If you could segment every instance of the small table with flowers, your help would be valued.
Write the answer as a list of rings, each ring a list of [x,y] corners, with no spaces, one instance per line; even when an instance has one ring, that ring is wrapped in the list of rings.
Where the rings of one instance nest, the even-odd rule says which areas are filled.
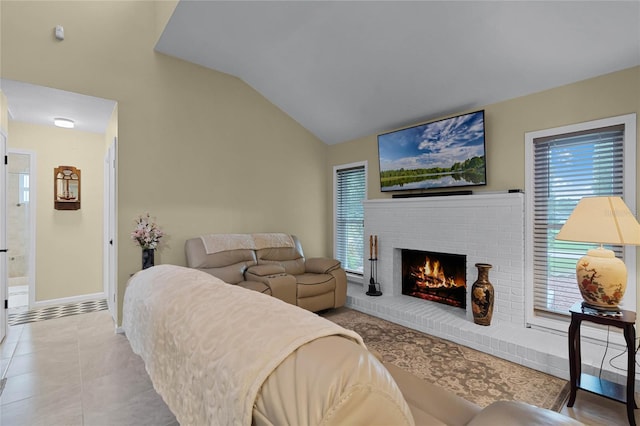
[[[582,389],[626,404],[629,424],[635,426],[634,411],[637,407],[634,396],[635,388],[635,328],[636,312],[622,310],[617,314],[610,313],[583,306],[582,302],[577,302],[570,308],[571,316],[571,321],[569,329],[569,352],[571,392],[567,406],[572,407],[575,401],[577,390]],[[582,321],[586,321],[594,323],[623,329],[628,355],[626,394],[625,393],[625,386],[586,374],[581,374],[580,326]]]

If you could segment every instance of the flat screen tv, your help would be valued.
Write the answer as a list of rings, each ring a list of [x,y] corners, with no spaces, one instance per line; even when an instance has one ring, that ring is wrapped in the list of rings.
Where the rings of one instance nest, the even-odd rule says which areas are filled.
[[[486,185],[485,133],[484,110],[482,110],[378,135],[381,191],[421,190],[428,189]]]

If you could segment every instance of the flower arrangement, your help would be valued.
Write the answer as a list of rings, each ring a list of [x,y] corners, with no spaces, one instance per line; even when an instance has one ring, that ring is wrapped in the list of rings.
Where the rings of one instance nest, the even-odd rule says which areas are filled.
[[[148,213],[145,215],[140,215],[135,221],[135,227],[131,235],[132,240],[141,247],[145,249],[156,249],[159,243],[160,238],[164,235],[163,231],[158,226]]]

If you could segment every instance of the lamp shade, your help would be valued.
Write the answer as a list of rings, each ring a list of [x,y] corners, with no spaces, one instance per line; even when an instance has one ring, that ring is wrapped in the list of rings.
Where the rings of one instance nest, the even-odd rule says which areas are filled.
[[[640,245],[640,225],[626,205],[620,197],[607,196],[603,197],[588,197],[581,199],[555,239],[578,242],[588,242],[601,244],[599,248],[588,250],[587,254],[578,260],[576,267],[576,277],[578,286],[585,303],[597,309],[616,310],[625,293],[627,282],[627,271],[623,261],[617,258],[612,250],[605,249],[602,244],[629,245]]]
[[[568,219],[555,238],[561,240],[580,242],[589,242],[603,244],[630,245],[640,245],[640,225],[624,202],[620,197],[607,196],[603,197],[586,197],[581,199]]]

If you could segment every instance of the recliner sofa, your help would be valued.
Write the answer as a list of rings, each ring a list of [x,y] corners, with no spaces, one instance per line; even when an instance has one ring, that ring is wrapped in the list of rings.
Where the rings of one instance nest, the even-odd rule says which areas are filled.
[[[301,243],[295,235],[276,233],[259,233],[255,234],[208,234],[186,240],[185,249],[188,267],[201,270],[219,278],[225,282],[270,295],[286,302],[314,312],[342,306],[346,303],[347,286],[346,275],[338,260],[329,258],[305,258]]]
[[[182,424],[240,424],[248,426],[309,425],[479,426],[580,425],[577,421],[553,411],[514,401],[499,401],[482,408],[433,383],[428,382],[392,364],[382,362],[380,355],[369,351],[354,332],[340,327],[324,318],[271,297],[230,286],[214,276],[189,268],[165,264],[139,271],[128,282],[123,305],[123,328],[135,353],[141,356],[155,388]]]

